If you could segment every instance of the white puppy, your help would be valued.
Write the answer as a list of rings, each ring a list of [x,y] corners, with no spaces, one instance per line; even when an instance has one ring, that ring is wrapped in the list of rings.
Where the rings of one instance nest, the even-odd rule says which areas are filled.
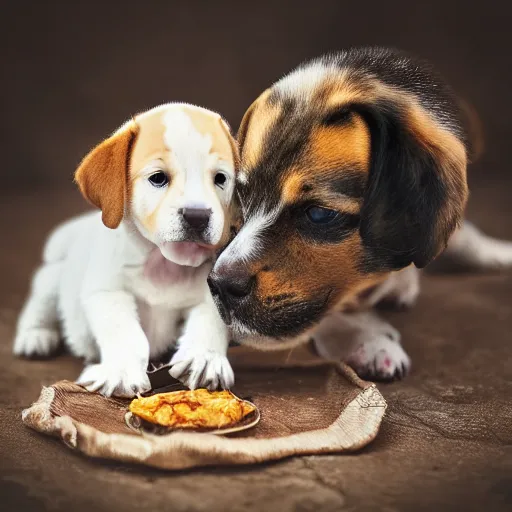
[[[26,356],[47,356],[56,349],[62,336],[73,354],[84,358],[89,364],[77,381],[90,389],[108,395],[130,396],[151,388],[146,372],[149,360],[166,352],[177,338],[180,321],[185,322],[169,372],[191,387],[231,387],[235,379],[227,358],[228,334],[213,302],[206,281],[216,249],[227,241],[238,150],[226,124],[218,114],[187,104],[166,104],[136,116],[93,150],[82,162],[76,173],[76,180],[83,195],[103,212],[79,216],[58,227],[47,242],[41,266],[34,277],[31,292],[19,319],[14,348],[15,354]]]

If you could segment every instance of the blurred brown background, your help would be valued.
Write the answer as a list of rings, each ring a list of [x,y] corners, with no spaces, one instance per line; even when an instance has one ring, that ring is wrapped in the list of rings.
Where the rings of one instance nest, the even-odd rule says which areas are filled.
[[[3,70],[1,83],[3,164],[1,170],[3,183],[68,182],[76,165],[89,148],[118,126],[133,113],[169,100],[192,102],[220,111],[236,129],[245,110],[263,89],[304,60],[334,50],[356,45],[391,45],[413,52],[431,60],[462,95],[475,105],[481,113],[489,141],[484,171],[499,174],[495,161],[508,150],[508,125],[512,112],[512,70],[508,63],[511,47],[509,16],[492,2],[408,1],[385,2],[373,0],[346,2],[337,0],[293,1],[122,1],[46,2],[20,1],[3,2],[0,25],[1,57]]]
[[[88,150],[134,113],[170,100],[195,103],[220,111],[236,129],[246,108],[264,88],[304,60],[326,52],[357,45],[393,45],[430,59],[461,95],[478,109],[486,134],[486,153],[470,170],[471,198],[468,215],[489,234],[512,239],[512,215],[509,127],[512,116],[512,82],[510,20],[507,7],[497,7],[498,2],[383,0],[207,1],[12,1],[0,5],[1,106],[0,249],[0,504],[2,510],[126,511],[169,510],[320,511],[391,511],[512,510],[512,416],[511,273],[427,277],[418,304],[411,312],[390,314],[391,321],[402,333],[404,344],[413,361],[413,372],[405,381],[379,386],[390,405],[380,434],[368,449],[350,456],[307,457],[254,468],[204,470],[191,473],[169,474],[79,458],[62,446],[25,429],[19,419],[20,411],[36,398],[42,385],[78,376],[82,363],[67,356],[49,361],[28,362],[12,358],[11,345],[16,319],[49,228],[87,207],[72,183],[73,170]]]

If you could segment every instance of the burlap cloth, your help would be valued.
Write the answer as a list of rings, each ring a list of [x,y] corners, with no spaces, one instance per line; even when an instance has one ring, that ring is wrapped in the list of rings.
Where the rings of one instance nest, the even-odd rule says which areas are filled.
[[[207,465],[246,464],[279,459],[294,455],[353,451],[363,447],[375,438],[386,409],[386,402],[374,384],[362,381],[348,366],[321,361],[306,348],[284,352],[262,353],[236,347],[229,352],[236,374],[235,394],[256,404],[261,414],[261,422],[252,429],[225,436],[202,433],[177,432],[163,436],[135,433],[126,426],[124,418],[129,400],[110,399],[88,392],[70,381],[61,381],[42,389],[39,400],[22,413],[23,422],[28,426],[43,433],[61,438],[67,446],[89,456],[143,464],[164,469],[181,469]],[[170,378],[164,369],[151,376],[155,391],[165,391],[177,388],[175,384],[167,385]],[[301,371],[290,371],[299,366]]]

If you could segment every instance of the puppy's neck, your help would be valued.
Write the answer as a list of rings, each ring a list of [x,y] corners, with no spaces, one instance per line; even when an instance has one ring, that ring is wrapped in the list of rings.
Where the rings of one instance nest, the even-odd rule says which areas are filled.
[[[204,265],[212,265],[208,262],[199,267],[190,267],[177,264],[166,259],[162,254],[159,248],[154,246],[147,259],[144,266],[144,276],[156,286],[165,287],[174,284],[183,284],[183,282],[192,280],[198,273],[203,272]]]

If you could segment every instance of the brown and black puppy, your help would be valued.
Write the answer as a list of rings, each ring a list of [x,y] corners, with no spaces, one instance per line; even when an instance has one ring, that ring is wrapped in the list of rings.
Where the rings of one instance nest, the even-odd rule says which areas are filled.
[[[332,332],[332,313],[342,309],[363,291],[384,282],[392,272],[416,267],[423,268],[444,250],[452,233],[461,224],[468,194],[466,172],[469,150],[461,112],[451,90],[428,65],[394,50],[369,48],[351,50],[317,59],[296,69],[261,94],[245,114],[238,135],[242,161],[238,190],[243,220],[241,229],[219,258],[209,281],[224,320],[239,334],[240,342],[280,347],[292,340],[309,338],[322,320],[331,319],[326,331]],[[363,335],[376,328],[379,335],[355,347],[347,357],[363,375],[388,378],[404,374],[410,363],[391,327],[374,326],[376,320],[362,317]]]

